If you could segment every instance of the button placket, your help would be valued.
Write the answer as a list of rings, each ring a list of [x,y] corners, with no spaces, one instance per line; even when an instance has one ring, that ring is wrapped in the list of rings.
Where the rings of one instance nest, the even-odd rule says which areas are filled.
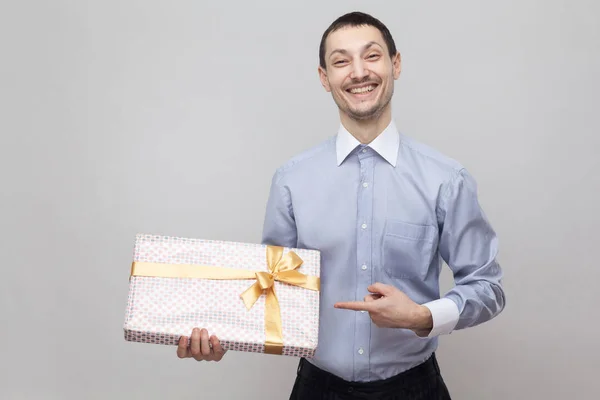
[[[371,249],[372,241],[373,175],[375,158],[370,150],[364,147],[358,155],[360,166],[360,172],[357,199],[358,203],[357,216],[357,258],[356,262],[357,274],[355,294],[357,300],[362,300],[368,293],[367,287],[372,283]],[[370,358],[368,350],[371,333],[371,319],[367,312],[355,313],[356,325],[354,340],[355,347],[354,368],[354,378],[359,379],[369,379]]]

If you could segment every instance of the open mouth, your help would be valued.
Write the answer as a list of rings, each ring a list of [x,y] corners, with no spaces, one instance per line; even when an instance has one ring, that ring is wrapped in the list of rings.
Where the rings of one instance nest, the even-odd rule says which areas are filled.
[[[346,93],[347,92],[354,95],[367,95],[375,90],[378,86],[377,84],[369,84],[363,86],[346,89]]]

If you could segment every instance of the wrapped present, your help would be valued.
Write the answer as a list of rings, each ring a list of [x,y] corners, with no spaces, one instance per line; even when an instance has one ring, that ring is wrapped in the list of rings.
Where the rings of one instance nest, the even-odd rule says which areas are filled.
[[[210,335],[216,335],[224,349],[312,358],[318,342],[320,266],[320,253],[316,250],[300,249],[245,243],[138,234],[135,242],[124,328],[125,339],[129,341],[177,346],[180,336],[189,336],[194,328],[206,328]]]

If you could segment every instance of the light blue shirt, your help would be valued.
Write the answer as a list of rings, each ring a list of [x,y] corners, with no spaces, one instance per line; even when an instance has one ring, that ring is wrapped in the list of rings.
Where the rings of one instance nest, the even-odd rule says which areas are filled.
[[[505,297],[501,284],[502,272],[496,258],[498,247],[497,237],[478,202],[476,184],[472,176],[456,161],[398,132],[393,121],[370,145],[362,145],[341,125],[338,134],[293,158],[275,171],[267,205],[263,234],[263,244],[320,250],[321,254],[321,278],[319,343],[312,363],[348,381],[370,381],[388,378],[421,363],[437,349],[439,335],[477,325],[491,319],[504,309]],[[368,313],[333,308],[335,302],[361,300],[369,294],[367,287],[376,282],[392,285],[404,292],[416,303],[426,305],[432,312],[434,327],[428,337],[418,337],[412,330],[376,327]],[[443,259],[451,269],[456,283],[449,292],[440,297],[439,277]]]

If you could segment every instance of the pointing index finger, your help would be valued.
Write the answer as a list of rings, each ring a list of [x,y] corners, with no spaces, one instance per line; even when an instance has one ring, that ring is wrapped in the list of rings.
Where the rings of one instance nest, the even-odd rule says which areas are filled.
[[[373,307],[372,304],[362,301],[351,301],[347,302],[338,302],[334,304],[335,308],[351,310],[358,311],[371,311]]]

